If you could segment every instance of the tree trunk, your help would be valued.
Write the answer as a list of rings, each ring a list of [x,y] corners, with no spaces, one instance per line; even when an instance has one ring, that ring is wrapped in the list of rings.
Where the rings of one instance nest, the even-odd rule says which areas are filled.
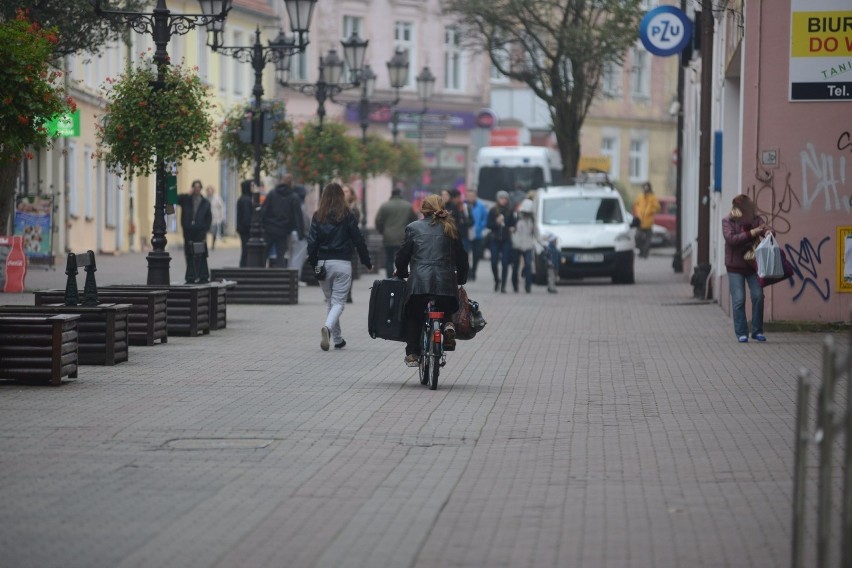
[[[19,165],[18,159],[0,163],[0,235],[8,235],[12,234],[12,213],[14,209],[14,202],[17,176]]]
[[[576,116],[573,105],[563,102],[556,102],[552,112],[552,119],[561,157],[563,164],[563,175],[567,178],[576,177],[580,154],[580,143],[579,139],[582,120]]]

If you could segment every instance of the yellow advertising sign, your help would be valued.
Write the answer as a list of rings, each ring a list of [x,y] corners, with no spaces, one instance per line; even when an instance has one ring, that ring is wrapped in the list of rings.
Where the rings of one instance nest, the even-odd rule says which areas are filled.
[[[843,57],[852,56],[852,11],[821,11],[819,12],[793,12],[792,17],[791,44],[791,53],[793,57]]]
[[[610,173],[611,159],[607,156],[580,156],[578,166],[578,171],[582,172],[591,170],[595,170]]]

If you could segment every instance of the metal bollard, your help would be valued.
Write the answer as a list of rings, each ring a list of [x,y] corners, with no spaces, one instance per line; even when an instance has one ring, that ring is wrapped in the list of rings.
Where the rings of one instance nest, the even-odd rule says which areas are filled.
[[[817,568],[829,568],[830,554],[831,520],[831,470],[833,450],[835,423],[834,392],[835,373],[834,360],[835,347],[833,338],[829,336],[824,340],[823,355],[823,380],[819,395],[817,422],[817,442],[820,446],[817,506]]]
[[[76,258],[75,253],[68,253],[65,274],[67,275],[64,299],[64,304],[67,306],[75,306],[79,305],[79,292],[77,286],[76,277],[78,273]]]
[[[808,429],[808,419],[811,388],[810,373],[804,368],[799,371],[794,449],[795,453],[794,464],[793,492],[792,547],[791,554],[793,568],[804,568],[804,560],[805,514],[807,451],[809,442]]]

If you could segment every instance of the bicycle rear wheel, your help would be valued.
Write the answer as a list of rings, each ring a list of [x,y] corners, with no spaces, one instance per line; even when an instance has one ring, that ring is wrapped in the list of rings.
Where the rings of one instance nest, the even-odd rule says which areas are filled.
[[[442,346],[441,342],[436,342],[435,337],[436,333],[440,334],[440,323],[438,322],[433,323],[434,328],[430,334],[428,357],[430,359],[429,368],[429,386],[430,390],[436,390],[438,385],[438,380],[439,376]]]
[[[421,335],[421,354],[419,358],[419,376],[421,385],[428,385],[430,376],[431,348],[429,334],[425,325]]]

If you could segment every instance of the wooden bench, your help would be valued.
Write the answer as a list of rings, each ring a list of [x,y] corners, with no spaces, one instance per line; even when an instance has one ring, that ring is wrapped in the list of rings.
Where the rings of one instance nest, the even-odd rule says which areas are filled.
[[[236,281],[225,280],[223,281],[212,281],[208,284],[211,288],[209,314],[210,314],[210,326],[211,330],[225,329],[227,326],[227,305],[228,295],[236,288]]]
[[[298,304],[299,270],[294,268],[222,268],[211,270],[211,276],[213,280],[231,280],[236,282],[235,288],[228,295],[228,302],[235,304]]]
[[[64,314],[50,315],[27,314],[23,316],[9,315],[0,315],[0,379],[46,382],[52,385],[59,385],[63,377],[78,378],[78,333],[79,315]]]
[[[129,304],[128,325],[129,345],[134,346],[153,346],[157,340],[164,344],[168,342],[167,312],[166,308],[168,291],[149,289],[119,290],[100,287],[97,291],[99,299],[118,304]],[[63,302],[64,294],[63,290],[41,290],[34,293],[36,306]]]
[[[212,290],[208,284],[140,285],[128,285],[111,285],[101,289],[122,291],[135,290],[164,290],[168,292],[166,301],[167,323],[168,335],[196,336],[210,334],[210,297]]]
[[[80,319],[78,325],[79,365],[100,365],[111,366],[128,360],[128,317],[130,304],[99,304],[95,306],[66,306],[62,304],[37,306],[0,306],[0,316],[11,315],[17,316],[66,314],[79,315]]]

